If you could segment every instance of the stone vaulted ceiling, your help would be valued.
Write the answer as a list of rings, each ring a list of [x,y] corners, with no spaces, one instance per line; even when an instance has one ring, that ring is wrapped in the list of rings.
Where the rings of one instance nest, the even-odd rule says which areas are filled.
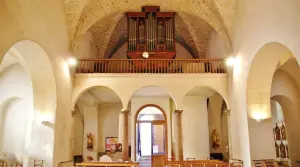
[[[199,55],[201,58],[206,50],[207,40],[211,31],[215,30],[219,35],[226,45],[227,51],[231,51],[231,41],[232,23],[235,10],[235,0],[166,0],[162,1],[152,0],[144,0],[140,1],[132,0],[65,0],[69,30],[69,34],[71,41],[70,45],[72,50],[76,48],[82,36],[89,31],[93,34],[97,42],[98,54],[107,57],[116,50],[116,46],[120,45],[127,35],[126,32],[126,19],[124,19],[124,13],[128,11],[140,11],[142,5],[159,5],[163,11],[176,11],[178,14],[176,18],[176,33],[177,42],[181,43],[192,55]]]

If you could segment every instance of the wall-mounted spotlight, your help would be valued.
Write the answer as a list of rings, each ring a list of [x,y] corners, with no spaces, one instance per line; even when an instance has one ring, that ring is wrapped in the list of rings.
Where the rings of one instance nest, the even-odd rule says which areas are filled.
[[[264,114],[265,113],[259,112],[254,112],[252,116],[254,120],[255,119],[257,122],[261,122],[266,118]]]
[[[235,65],[237,61],[236,57],[230,56],[232,57],[229,57],[225,59],[227,67],[228,66],[233,67]]]
[[[72,57],[68,58],[67,62],[70,67],[72,66],[76,66],[77,64],[77,59],[73,58],[75,57]]]

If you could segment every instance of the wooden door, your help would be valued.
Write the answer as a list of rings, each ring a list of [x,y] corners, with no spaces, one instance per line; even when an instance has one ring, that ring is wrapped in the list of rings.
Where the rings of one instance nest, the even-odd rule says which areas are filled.
[[[167,153],[167,149],[166,144],[167,146],[166,130],[165,123],[152,123],[152,167],[159,167],[163,165],[165,157],[167,156],[166,151]]]

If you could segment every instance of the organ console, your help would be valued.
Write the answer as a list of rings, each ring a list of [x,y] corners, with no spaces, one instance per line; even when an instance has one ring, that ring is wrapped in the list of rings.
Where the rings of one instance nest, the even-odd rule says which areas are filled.
[[[175,58],[176,54],[175,35],[175,12],[161,12],[159,6],[142,6],[142,12],[127,12],[128,24],[128,44],[127,57],[131,59],[138,59],[142,58],[143,53],[146,52],[149,54],[149,59],[170,59]]]

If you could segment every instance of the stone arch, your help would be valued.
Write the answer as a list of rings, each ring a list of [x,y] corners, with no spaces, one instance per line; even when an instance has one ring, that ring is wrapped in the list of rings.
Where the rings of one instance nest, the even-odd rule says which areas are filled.
[[[206,90],[214,92],[220,94],[220,95],[223,99],[228,110],[229,108],[229,100],[225,93],[226,92],[223,92],[214,87],[210,86],[195,86],[191,87],[184,92],[184,96],[185,96],[191,91],[194,89],[200,88],[201,89],[206,89]],[[182,104],[182,101],[181,102]]]
[[[274,74],[279,63],[281,59],[285,58],[287,56],[294,57],[293,53],[285,46],[279,43],[275,42],[271,42],[262,46],[257,52],[254,58],[251,63],[247,80],[247,95],[246,97],[247,101],[248,113],[250,116],[259,109],[260,111],[264,112],[264,117],[262,114],[263,119],[270,117],[270,105],[269,101],[271,93],[271,87]]]
[[[83,94],[92,89],[99,87],[103,87],[108,89],[114,92],[118,97],[122,105],[123,108],[124,106],[124,101],[123,103],[122,99],[118,93],[115,89],[110,87],[111,86],[97,85],[92,85],[94,86],[89,86],[85,88],[81,88],[83,89],[78,92],[75,93],[77,94],[73,94],[72,107],[73,111],[75,109],[76,105],[76,104],[78,100]]]
[[[275,154],[275,149],[273,141],[273,134],[272,129],[273,127],[271,117],[271,108],[270,101],[272,94],[272,83],[274,78],[274,74],[282,71],[278,69],[282,64],[282,62],[288,58],[295,57],[291,50],[283,44],[276,42],[270,42],[265,44],[260,48],[257,51],[251,63],[248,75],[247,82],[246,93],[246,97],[248,120],[247,125],[250,130],[246,132],[249,134],[249,152],[246,159],[249,163],[251,159],[264,159],[272,158]],[[256,135],[262,135],[260,139],[257,139]],[[258,122],[262,120],[264,122]]]
[[[161,6],[162,9],[167,10],[185,12],[203,19],[210,25],[219,33],[221,38],[225,41],[227,51],[231,52],[232,49],[231,42],[227,29],[220,14],[218,14],[217,8],[215,8],[213,3],[207,3],[194,1],[190,3],[175,3],[171,0],[165,1],[157,1],[153,2],[152,0],[142,1],[137,1],[130,0],[126,1],[117,2],[111,1],[108,3],[103,1],[99,1],[92,3],[86,4],[82,11],[81,15],[77,22],[75,22],[74,34],[72,34],[72,41],[71,46],[72,50],[76,50],[77,44],[81,37],[90,27],[100,19],[101,19],[105,16],[110,15],[118,11],[123,13],[129,10],[135,10],[140,9],[140,7],[146,4],[157,5]],[[97,9],[102,6],[106,6],[106,10],[99,10]]]
[[[33,116],[32,117],[32,124],[30,125],[32,129],[30,136],[31,140],[28,144],[27,152],[29,157],[34,157],[38,158],[42,156],[47,155],[45,159],[45,164],[49,165],[52,164],[53,147],[49,147],[45,150],[36,150],[33,148],[44,147],[44,143],[49,143],[49,146],[53,146],[54,136],[54,129],[47,129],[42,128],[41,121],[49,121],[54,123],[57,105],[57,99],[55,78],[54,73],[51,62],[47,54],[40,44],[30,40],[20,40],[12,45],[6,53],[18,59],[19,64],[25,68],[29,75],[32,85],[33,100],[32,109]],[[41,138],[37,139],[36,137],[40,135],[40,134],[48,134]]]
[[[289,97],[283,94],[278,94],[280,95],[272,95],[271,99],[279,103],[281,107],[283,112],[283,116],[286,128],[286,132],[289,150],[288,151],[292,166],[297,165],[295,162],[300,158],[299,153],[299,143],[300,138],[298,134],[300,133],[299,128],[300,124],[299,119],[300,118],[299,105],[297,101],[296,101],[291,97]]]

